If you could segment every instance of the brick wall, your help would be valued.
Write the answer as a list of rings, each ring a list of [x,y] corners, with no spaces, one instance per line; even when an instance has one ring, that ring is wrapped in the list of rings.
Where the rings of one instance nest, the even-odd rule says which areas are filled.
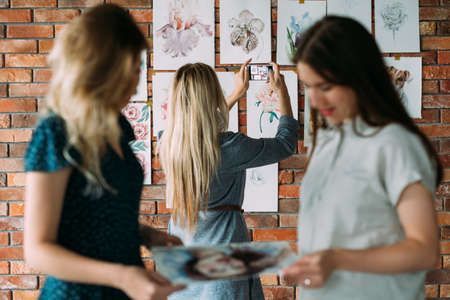
[[[36,299],[38,293],[37,289],[42,286],[45,276],[27,267],[23,260],[23,208],[25,177],[23,171],[23,155],[37,119],[51,74],[46,65],[46,57],[53,44],[53,39],[64,24],[80,14],[85,7],[106,2],[113,2],[127,7],[147,37],[152,33],[152,0],[0,0],[0,300]],[[427,277],[426,292],[428,298],[450,297],[450,168],[450,72],[450,0],[420,0],[420,14],[421,54],[404,54],[404,56],[423,56],[423,118],[417,121],[422,129],[432,140],[446,169],[443,183],[438,190],[435,205],[441,230],[441,246],[442,260],[435,270],[430,271]],[[279,180],[279,212],[275,214],[265,213],[252,213],[245,216],[253,241],[265,241],[282,240],[291,241],[295,249],[298,201],[305,159],[305,150],[299,141],[299,153],[280,163]],[[164,177],[159,162],[153,158],[153,185],[145,187],[142,194],[141,221],[159,228],[166,228],[169,217],[164,200]],[[264,275],[262,278],[266,299],[295,299],[297,292],[295,287],[285,285],[276,275]],[[246,102],[242,99],[239,103],[239,116],[240,130],[246,132]],[[272,0],[272,34],[276,35],[276,0]],[[216,51],[218,51],[219,22],[219,1],[216,0]],[[216,69],[221,70],[232,70],[236,67],[218,65],[220,55],[216,52]],[[149,252],[142,251],[147,267],[154,268]],[[299,96],[299,120],[303,120],[303,96]],[[149,96],[151,97],[151,72],[149,72]],[[271,48],[275,50],[276,39],[274,35]]]

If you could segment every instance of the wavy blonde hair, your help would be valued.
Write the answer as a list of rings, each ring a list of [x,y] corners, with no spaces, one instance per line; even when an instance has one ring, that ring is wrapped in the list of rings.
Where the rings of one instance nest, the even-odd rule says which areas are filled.
[[[168,115],[168,121],[167,126],[161,139],[158,152],[166,175],[166,200],[172,204],[171,214],[175,223],[182,224],[191,230],[195,228],[198,222],[198,216],[201,209],[206,210],[210,183],[215,175],[220,159],[220,135],[228,126],[228,108],[217,76],[212,68],[202,63],[184,65],[175,74],[169,98]]]
[[[64,119],[68,138],[68,143],[63,155],[84,174],[88,182],[88,191],[94,189],[100,192],[102,187],[113,191],[104,178],[101,171],[101,157],[105,152],[108,145],[120,146],[121,131],[118,122],[119,113],[134,88],[134,81],[137,63],[140,59],[140,52],[147,48],[146,40],[129,14],[119,6],[107,4],[94,7],[85,12],[66,26],[63,31],[56,39],[55,44],[49,56],[49,62],[53,73],[47,98],[47,109]],[[75,148],[81,156],[81,162],[74,159],[67,150],[71,147]]]

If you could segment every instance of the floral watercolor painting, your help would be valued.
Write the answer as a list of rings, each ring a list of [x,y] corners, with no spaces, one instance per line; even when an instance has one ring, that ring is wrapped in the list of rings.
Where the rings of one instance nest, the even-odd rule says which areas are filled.
[[[220,64],[239,64],[245,62],[248,58],[252,58],[252,63],[268,63],[271,59],[271,4],[270,0],[220,0]]]
[[[142,51],[141,58],[140,75],[138,84],[136,88],[136,94],[131,97],[131,101],[135,102],[140,101],[146,102],[148,98],[147,74],[147,51]]]
[[[419,27],[419,5],[418,0],[375,0],[375,33],[377,41],[382,51],[387,53],[420,52]]]
[[[372,32],[372,4],[371,0],[327,0],[327,15],[335,15],[353,18],[358,21],[370,32]]]
[[[402,57],[398,60],[392,57],[386,57],[385,62],[386,64],[393,83],[400,97],[402,102],[411,118],[421,118],[422,102],[422,57]]]
[[[304,3],[299,3],[298,1],[284,0],[278,0],[278,7],[277,18],[278,22],[277,27],[277,63],[281,65],[293,65],[292,58],[295,53],[298,43],[302,35],[312,24],[326,15],[326,1],[304,1]]]
[[[235,76],[234,72],[216,72],[217,75],[222,88],[225,98],[227,98],[227,96],[231,94],[234,89],[234,86]],[[229,122],[228,131],[237,132],[238,132],[238,103],[237,103],[230,109],[229,114]]]
[[[160,131],[164,130],[166,126],[168,102],[170,87],[171,86],[174,74],[173,72],[158,72],[152,76],[152,91],[153,113],[153,136],[157,136]]]
[[[267,137],[275,137],[278,126],[280,117],[280,109],[278,95],[274,93],[269,84],[263,81],[250,81],[250,85],[247,94],[247,135],[254,138]],[[244,202],[243,207],[245,211],[260,212],[278,211],[278,163],[270,165],[246,170],[246,183],[244,193]],[[284,76],[291,102],[292,110],[294,114],[294,118],[298,120],[298,83],[297,74],[292,71],[280,71]]]
[[[136,157],[143,169],[144,175],[144,184],[151,184],[151,146],[150,123],[150,108],[147,104],[141,103],[129,103],[122,111],[122,113],[127,119],[133,127],[135,137],[134,141],[130,142],[130,146]]]
[[[158,70],[175,70],[186,63],[195,62],[202,62],[210,65],[214,68],[214,0],[154,0],[154,22],[153,27],[155,62],[154,68]]]

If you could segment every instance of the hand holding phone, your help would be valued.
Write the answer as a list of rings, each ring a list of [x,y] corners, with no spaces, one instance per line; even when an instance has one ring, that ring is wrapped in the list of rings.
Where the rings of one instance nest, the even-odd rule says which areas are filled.
[[[250,80],[261,81],[268,81],[269,77],[269,72],[273,72],[273,68],[271,65],[253,64],[247,66],[249,74],[249,78]]]

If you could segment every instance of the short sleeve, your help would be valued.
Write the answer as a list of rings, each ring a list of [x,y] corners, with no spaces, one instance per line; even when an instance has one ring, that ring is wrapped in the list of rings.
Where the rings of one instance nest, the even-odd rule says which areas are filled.
[[[64,122],[59,116],[51,115],[40,120],[36,128],[33,133],[31,141],[29,142],[25,156],[25,171],[38,171],[51,172],[70,166],[70,163],[65,159],[63,154],[67,141]]]
[[[394,207],[397,205],[400,196],[404,189],[409,185],[416,182],[421,182],[433,194],[435,193],[436,183],[435,185],[436,176],[435,165],[426,150],[419,137],[403,129],[401,130],[393,130],[395,139],[390,139],[386,141],[382,149],[382,172],[381,174],[384,178],[383,182],[390,201]]]

